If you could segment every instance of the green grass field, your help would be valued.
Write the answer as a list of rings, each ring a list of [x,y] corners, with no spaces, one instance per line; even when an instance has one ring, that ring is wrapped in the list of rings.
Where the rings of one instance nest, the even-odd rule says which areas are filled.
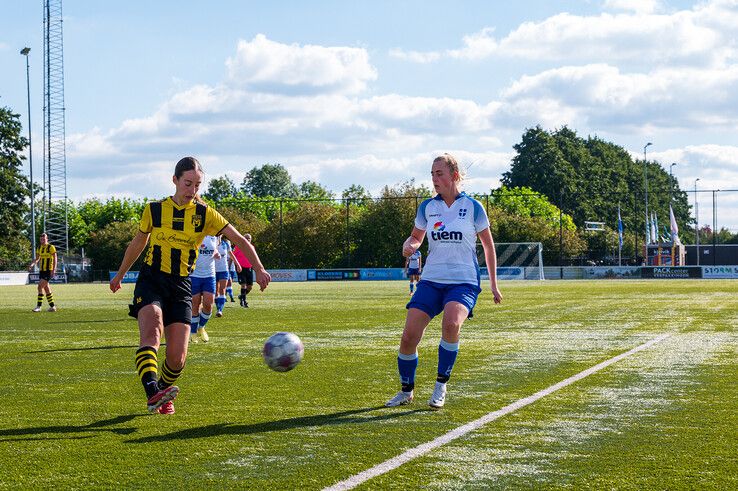
[[[0,488],[130,488],[201,489],[205,488],[322,489],[661,335],[671,333],[669,338],[359,486],[363,489],[595,488],[602,489],[738,489],[738,281],[634,281],[502,282],[504,303],[496,307],[485,289],[473,317],[462,329],[461,347],[444,410],[431,412],[426,404],[435,379],[439,321],[432,322],[421,345],[415,403],[398,408],[381,407],[397,391],[396,356],[408,296],[405,282],[271,284],[266,293],[252,294],[248,311],[228,302],[224,318],[209,321],[210,344],[191,345],[174,416],[148,415],[133,361],[138,340],[137,323],[126,316],[131,284],[113,296],[104,285],[66,285],[53,287],[60,311],[32,313],[36,287],[0,287],[0,373]],[[294,371],[274,373],[262,363],[260,351],[264,339],[279,329],[296,332],[305,344],[305,359]]]

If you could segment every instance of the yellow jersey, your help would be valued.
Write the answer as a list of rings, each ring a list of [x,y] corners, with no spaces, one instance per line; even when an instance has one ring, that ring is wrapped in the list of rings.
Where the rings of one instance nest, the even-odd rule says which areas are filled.
[[[150,234],[149,246],[144,262],[153,269],[177,276],[188,276],[194,268],[200,243],[206,235],[218,235],[229,223],[213,208],[195,201],[179,206],[169,197],[160,201],[148,203],[144,209],[139,227],[140,232]]]
[[[37,256],[39,259],[39,267],[40,271],[53,271],[55,268],[55,264],[54,257],[56,253],[55,246],[47,243],[46,245],[40,245],[37,249]]]

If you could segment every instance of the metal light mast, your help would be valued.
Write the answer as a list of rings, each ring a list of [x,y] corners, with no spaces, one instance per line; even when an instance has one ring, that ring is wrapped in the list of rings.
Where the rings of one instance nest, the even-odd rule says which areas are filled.
[[[44,0],[44,130],[43,134],[44,158],[43,173],[44,201],[43,210],[44,228],[49,237],[49,241],[54,244],[61,254],[67,254],[69,250],[68,231],[65,141],[64,69],[63,56],[62,0]]]

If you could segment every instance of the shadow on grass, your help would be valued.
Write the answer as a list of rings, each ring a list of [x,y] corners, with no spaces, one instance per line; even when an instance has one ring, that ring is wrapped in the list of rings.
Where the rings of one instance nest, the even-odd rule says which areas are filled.
[[[69,348],[51,349],[45,350],[29,351],[24,353],[28,354],[51,353],[56,352],[82,351],[93,350],[99,350],[126,349],[131,349],[139,347],[135,345],[116,345],[114,346],[99,346],[95,347],[73,348]]]
[[[112,346],[99,346],[95,347],[73,348],[65,348],[44,350],[30,351],[25,352],[25,354],[33,354],[46,353],[61,352],[76,351],[99,350],[126,349],[134,349],[140,347],[137,345],[116,345]],[[163,347],[166,346],[166,343],[163,343],[159,346]]]
[[[0,437],[33,435],[33,437],[27,438],[5,439],[0,439],[0,441],[15,441],[26,440],[31,441],[41,439],[35,436],[42,434],[65,434],[91,432],[109,432],[120,435],[129,435],[137,431],[137,428],[109,428],[112,426],[128,422],[143,415],[139,414],[133,414],[131,415],[123,415],[113,418],[79,426],[65,425],[23,428],[4,429],[0,429]],[[78,439],[83,438],[78,436],[71,436],[64,439]],[[51,439],[62,439],[60,437]]]
[[[182,430],[168,434],[144,437],[127,441],[127,443],[140,443],[163,442],[175,440],[203,438],[225,435],[244,435],[309,427],[363,423],[389,420],[420,412],[430,411],[430,409],[417,409],[399,412],[393,411],[388,413],[370,417],[357,417],[357,415],[387,408],[383,406],[378,406],[327,414],[292,418],[246,425],[236,425],[228,423],[223,423]]]

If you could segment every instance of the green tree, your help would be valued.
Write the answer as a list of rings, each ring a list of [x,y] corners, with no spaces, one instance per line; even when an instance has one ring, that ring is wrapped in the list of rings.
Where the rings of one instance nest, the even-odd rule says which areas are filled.
[[[207,191],[203,195],[203,197],[207,198],[217,203],[227,198],[231,198],[236,196],[238,192],[235,184],[227,175],[220,177],[216,177],[209,182]]]
[[[297,186],[293,183],[287,170],[280,164],[266,164],[259,168],[255,167],[250,170],[244,178],[240,189],[246,196],[263,198],[266,197],[293,198],[297,196],[298,192]]]
[[[120,265],[127,247],[130,242],[136,234],[138,230],[138,223],[134,221],[127,221],[125,222],[114,222],[107,225],[101,229],[92,232],[87,251],[93,263],[93,268],[99,270],[116,271]],[[145,250],[131,268],[131,270],[139,270],[147,250]]]
[[[371,197],[370,193],[361,185],[352,184],[342,192],[342,198],[361,202],[370,199]]]
[[[334,193],[329,190],[318,183],[310,180],[300,183],[298,190],[298,197],[303,198],[311,199],[334,200]]]
[[[1,107],[0,112],[0,259],[0,269],[23,269],[30,260],[31,254],[29,242],[28,223],[27,216],[29,212],[29,181],[22,173],[22,165],[25,158],[22,154],[27,144],[27,140],[21,134],[22,128],[18,114],[14,114],[9,107]]]
[[[351,224],[350,231],[350,240],[354,248],[352,254],[352,264],[370,267],[401,267],[404,263],[404,259],[401,254],[401,245],[411,232],[418,206],[423,199],[431,196],[430,190],[423,186],[417,186],[412,180],[393,187],[385,186],[379,199],[370,201],[366,206],[366,210],[358,216],[356,221]]]

